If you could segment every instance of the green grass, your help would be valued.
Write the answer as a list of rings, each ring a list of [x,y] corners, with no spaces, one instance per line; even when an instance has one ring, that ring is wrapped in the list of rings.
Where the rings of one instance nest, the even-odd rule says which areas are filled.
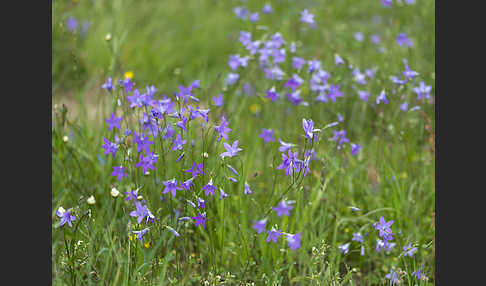
[[[199,285],[205,281],[212,285],[328,285],[389,285],[385,277],[392,267],[406,271],[400,278],[403,285],[433,285],[435,268],[434,213],[435,209],[434,127],[434,103],[418,102],[412,89],[421,80],[433,87],[431,94],[435,96],[434,1],[417,1],[416,5],[399,5],[386,9],[377,1],[270,1],[275,12],[270,15],[261,14],[257,25],[235,18],[234,6],[243,6],[260,13],[264,2],[256,1],[53,1],[52,43],[53,51],[53,104],[52,153],[52,261],[53,285]],[[158,92],[171,97],[181,84],[185,86],[199,78],[202,88],[194,93],[203,109],[211,109],[207,126],[201,127],[201,117],[190,122],[182,162],[175,162],[180,153],[170,151],[171,142],[156,140],[152,148],[159,157],[155,169],[145,176],[139,168],[129,167],[129,178],[119,182],[110,174],[113,166],[120,164],[124,152],[121,147],[114,159],[101,148],[104,136],[113,141],[113,131],[109,132],[104,121],[115,108],[116,96],[123,96],[119,90],[113,96],[99,87],[109,75],[118,81],[126,71],[133,71],[137,89],[145,90],[145,84],[154,84]],[[280,32],[287,43],[296,41],[298,57],[322,60],[322,68],[331,73],[330,84],[340,83],[343,96],[335,102],[315,103],[307,84],[300,91],[309,106],[296,106],[284,99],[274,102],[264,99],[264,91],[275,85],[280,92],[285,82],[268,81],[258,67],[258,56],[244,69],[239,69],[240,79],[236,85],[224,88],[223,81],[230,69],[227,63],[230,54],[248,55],[238,39],[241,30],[252,32],[252,40]],[[318,160],[311,161],[307,177],[291,178],[275,168],[282,163],[278,139],[296,144],[300,159],[307,143],[303,137],[302,118],[312,119],[319,129],[336,120],[339,113],[346,119],[336,127],[323,129],[314,148]],[[129,214],[135,208],[122,193],[139,187],[148,207],[158,219],[142,241],[151,243],[147,249],[138,240],[128,240],[129,231],[142,229]],[[214,126],[219,125],[221,113],[229,119],[229,141],[239,140],[242,150],[236,157],[223,160],[239,171],[238,183],[232,183],[226,177],[233,175],[218,157],[224,150],[222,141],[218,142]],[[178,191],[177,198],[161,193],[164,187],[161,182],[174,178],[181,182],[191,176],[182,170],[190,168],[193,161],[204,162],[206,175],[196,178],[193,192]],[[285,233],[302,233],[301,247],[293,252],[282,235],[276,244],[267,242],[265,233],[257,234],[251,225],[267,215],[267,229],[274,225]],[[375,251],[377,232],[372,226],[381,216],[394,222],[395,246],[389,254]],[[194,200],[197,193],[206,200],[207,221],[206,230],[190,221],[178,224],[171,214],[176,207],[184,217],[198,215],[185,199]],[[349,68],[334,65],[335,52],[360,70],[377,67],[375,78],[362,87],[353,82]],[[392,94],[395,86],[388,77],[403,72],[402,58],[407,58],[410,68],[420,73],[417,80]],[[349,140],[362,146],[358,156],[351,156],[349,144],[337,150],[331,129],[346,130]],[[374,108],[359,99],[354,87],[371,92],[370,103],[383,90],[387,91],[388,104]],[[92,23],[85,36],[66,30],[65,21],[70,15]],[[56,211],[60,206],[73,209],[77,218],[71,229],[66,225],[60,228]],[[199,190],[211,179],[230,196],[225,199],[204,196]],[[270,209],[283,199],[296,200],[289,217],[279,217]],[[299,22],[300,12],[306,8],[315,15],[316,29]],[[399,47],[394,38],[404,31],[414,40],[414,48]],[[265,145],[259,135],[262,128],[273,128],[276,141]],[[429,282],[420,284],[410,274],[422,265]],[[365,256],[360,256],[360,243],[351,240],[352,232],[364,233]],[[386,53],[379,53],[369,39],[371,34],[379,34]],[[410,241],[419,249],[413,258],[399,256]],[[242,86],[247,81],[255,87],[256,96],[242,95]],[[224,96],[225,106],[215,108],[210,99],[220,93]],[[404,99],[421,111],[402,112],[399,107]],[[135,113],[123,114],[131,119],[130,128],[140,132]],[[287,61],[280,67],[291,77],[290,54],[287,48]],[[351,241],[350,252],[345,255],[339,252],[338,246]],[[366,42],[356,42],[352,36],[358,30],[366,36]],[[250,184],[253,194],[243,195],[245,180]],[[114,185],[121,193],[116,200],[109,194]],[[307,83],[310,77],[304,70],[298,73]],[[176,238],[166,226],[176,229],[182,235]],[[88,205],[86,199],[93,194],[95,205]],[[140,161],[132,144],[132,160]],[[360,207],[361,212],[353,212],[348,206]],[[376,15],[381,16],[381,24],[373,20]],[[62,109],[63,103],[70,107],[65,114]]]

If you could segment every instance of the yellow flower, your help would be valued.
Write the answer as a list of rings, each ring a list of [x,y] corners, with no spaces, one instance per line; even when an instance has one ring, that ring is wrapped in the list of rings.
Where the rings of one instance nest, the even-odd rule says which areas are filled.
[[[256,104],[252,104],[250,107],[250,111],[253,113],[256,113],[260,111],[260,105],[255,103]]]
[[[149,248],[150,244],[150,242],[147,242],[144,244],[145,248]]]
[[[131,71],[127,71],[129,72],[125,72],[124,77],[125,75],[125,79],[126,78],[132,79],[134,75],[135,74]]]
[[[348,233],[349,232],[349,228],[345,228],[345,232]]]
[[[131,241],[135,239],[135,235],[130,235],[129,238],[130,242]]]

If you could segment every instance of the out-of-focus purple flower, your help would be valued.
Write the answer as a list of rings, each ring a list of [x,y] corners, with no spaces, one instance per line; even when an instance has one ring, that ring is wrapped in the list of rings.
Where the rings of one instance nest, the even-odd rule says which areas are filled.
[[[277,49],[279,49],[285,42],[281,33],[278,32],[271,36],[271,38],[272,48]]]
[[[410,69],[406,60],[406,59],[403,60],[405,67],[405,71],[403,71],[403,75],[407,78],[406,79],[410,80],[414,78],[418,75],[418,72],[414,71]]]
[[[296,249],[300,248],[301,240],[301,232],[300,232],[296,234],[288,234],[286,235],[288,243],[288,245],[292,250],[296,250]]]
[[[142,107],[144,103],[144,95],[140,94],[141,93],[137,90],[139,89],[135,89],[131,96],[127,96],[126,98],[127,100],[130,104],[130,108],[138,107]]]
[[[304,66],[306,62],[305,59],[299,57],[295,57],[295,55],[292,59],[292,68],[295,69],[299,70]]]
[[[413,47],[413,40],[408,37],[406,33],[401,33],[397,36],[396,40],[398,44],[398,45],[403,46],[404,44],[409,47]]]
[[[270,141],[274,141],[273,134],[274,136],[274,131],[272,129],[268,129],[262,128],[262,131],[259,137],[264,139],[265,144],[266,143]]]
[[[234,55],[230,55],[230,60],[229,58],[228,64],[233,71],[236,71],[240,66],[245,67],[248,65],[249,57],[240,57],[239,53]]]
[[[111,77],[108,77],[107,82],[102,85],[101,88],[107,89],[108,91],[112,91],[114,88]]]
[[[357,241],[361,243],[363,243],[364,242],[361,233],[353,233],[353,236],[352,241]]]
[[[266,98],[270,98],[273,101],[277,100],[279,97],[278,93],[275,91],[275,87],[274,86],[269,90],[268,90],[264,93],[266,93]]]
[[[204,186],[203,186],[202,190],[206,191],[205,192],[206,197],[207,196],[211,193],[214,197],[215,196],[214,192],[217,188],[213,185],[213,182],[211,178],[210,181]]]
[[[353,35],[355,39],[356,40],[360,42],[363,42],[364,41],[364,37],[363,33],[359,32],[357,32]]]
[[[138,188],[137,190],[133,190],[125,192],[125,195],[127,195],[127,199],[126,197],[125,201],[129,201],[131,200],[135,203],[137,201],[138,193]]]
[[[366,69],[365,71],[366,77],[367,75],[369,79],[370,77],[370,79],[374,77],[376,70],[376,68],[369,68],[371,69]]]
[[[245,95],[249,95],[250,96],[254,94],[255,93],[255,89],[250,83],[247,83],[243,84],[243,91]]]
[[[153,169],[155,169],[153,165],[154,164],[158,161],[157,160],[158,155],[156,155],[152,152],[153,153],[145,153],[148,155],[144,157],[142,156],[144,155],[140,154],[140,162],[135,165],[135,167],[142,167],[143,172],[144,174],[146,173],[148,168]]]
[[[309,160],[317,160],[316,153],[314,149],[310,149],[312,150],[306,150],[304,153],[304,157],[309,157]]]
[[[294,92],[297,87],[298,87],[305,81],[296,74],[292,74],[294,75],[289,79],[285,85],[285,87],[290,87]]]
[[[404,256],[406,256],[413,257],[413,256],[418,249],[417,247],[412,247],[412,243],[407,244],[409,245],[403,247],[404,252],[405,250]]]
[[[76,216],[72,215],[70,210],[65,211],[63,208],[62,209],[61,208],[56,211],[56,215],[60,218],[61,218],[59,227],[61,227],[66,223],[68,223],[69,226],[72,227],[72,221],[76,220],[77,219]],[[62,211],[63,209],[64,211]]]
[[[246,181],[245,183],[244,189],[244,193],[245,195],[250,194],[252,194],[252,191],[251,191],[250,187]]]
[[[388,100],[387,100],[385,91],[383,90],[377,98],[376,100],[376,104],[381,104],[379,103],[384,102],[386,104],[388,104]]]
[[[350,243],[346,243],[346,244],[338,246],[339,250],[344,254],[346,254],[350,251],[349,250]]]
[[[405,102],[404,103],[400,105],[400,109],[403,111],[407,111],[408,109],[408,104],[409,103]]]
[[[362,100],[366,102],[367,102],[370,95],[370,93],[366,91],[358,91],[358,95],[360,98]]]
[[[244,31],[240,31],[240,35],[239,40],[244,46],[246,46],[251,43],[251,33]]]
[[[338,140],[338,149],[340,149],[343,143],[346,143],[350,141],[348,140],[350,139],[346,138],[346,131],[344,130],[338,131],[334,130],[333,129],[334,137],[330,139],[334,141]]]
[[[223,105],[224,103],[222,94],[220,93],[221,94],[217,94],[219,95],[212,98],[212,99],[215,106],[219,106],[218,107]]]
[[[391,7],[392,5],[392,0],[381,0],[381,3],[383,7]]]
[[[266,77],[267,79],[276,80],[282,80],[285,74],[281,68],[280,70],[280,67],[276,65],[275,65],[270,69],[265,69]]]
[[[133,234],[136,234],[136,238],[140,240],[138,241],[142,241],[144,236],[149,229],[150,228],[145,228],[145,229],[138,231],[132,231]]]
[[[363,256],[365,255],[365,250],[364,246],[361,246],[361,248],[360,255]]]
[[[205,225],[207,220],[210,220],[206,218],[206,216],[199,213],[196,217],[193,217],[191,218],[195,220],[195,226],[197,226],[201,224],[202,224],[204,229],[205,229]]]
[[[232,157],[236,156],[239,151],[244,150],[238,147],[238,140],[235,140],[232,145],[230,145],[224,142],[225,143],[223,143],[226,150],[227,151],[221,154],[220,153],[221,158],[227,157]]]
[[[296,105],[299,105],[302,101],[301,97],[300,96],[300,90],[297,90],[293,92],[287,94],[287,97],[289,101]]]
[[[221,123],[219,126],[215,126],[215,130],[218,132],[219,136],[217,141],[219,142],[221,139],[222,136],[225,140],[228,140],[228,137],[227,133],[228,133],[233,129],[229,128],[228,129],[229,121],[228,122],[223,114],[221,118]]]
[[[220,200],[229,196],[227,193],[225,193],[221,188],[220,190],[220,199],[219,197]]]
[[[390,269],[390,272],[384,277],[389,280],[390,280],[390,285],[391,285],[395,284],[399,282],[398,274],[392,269]]]
[[[396,84],[402,85],[408,82],[408,79],[404,78],[406,79],[399,79],[399,78],[395,76],[391,76],[390,78],[392,82],[394,82]]]
[[[371,36],[371,42],[375,44],[379,44],[381,41],[381,39],[379,35],[374,34],[372,35]]]
[[[281,146],[279,147],[279,151],[284,153],[288,150],[292,148],[296,144],[288,143],[285,142],[280,139],[279,139]]]
[[[199,164],[198,164],[195,162],[193,162],[193,167],[189,169],[185,170],[185,172],[193,173],[192,174],[193,179],[195,177],[199,174],[204,174],[203,167],[204,166],[203,163]]]
[[[78,23],[77,19],[74,17],[69,17],[66,21],[66,25],[69,30],[74,31],[76,30]]]
[[[338,65],[344,64],[344,61],[339,55],[335,54],[335,64]]]
[[[348,208],[350,208],[354,211],[360,211],[360,209],[356,207],[352,206],[350,207]]]
[[[354,81],[355,81],[360,84],[366,84],[366,76],[365,74],[360,72],[360,69],[356,68],[355,68],[352,73]]]
[[[305,10],[301,12],[301,22],[312,24],[314,24],[314,15],[309,13],[307,9],[305,9]]]
[[[292,201],[281,201],[277,207],[272,207],[272,209],[276,212],[279,217],[283,215],[289,216],[290,215],[289,212],[292,208],[293,210],[293,206],[291,205]]]
[[[327,96],[334,102],[335,102],[337,97],[341,97],[343,96],[340,90],[339,91],[340,85],[341,84],[336,84],[338,85],[330,85],[328,94]]]
[[[313,72],[321,69],[321,61],[316,60],[318,59],[312,59],[314,60],[310,60],[306,63],[308,63],[308,73],[313,73]]]
[[[237,18],[244,20],[246,20],[248,17],[249,11],[244,7],[235,7],[233,10]]]
[[[274,242],[272,243],[276,243],[278,239],[282,234],[280,230],[276,230],[273,228],[269,231],[267,231],[268,235],[266,242],[270,242],[271,239]]]
[[[286,55],[286,53],[285,49],[281,48],[283,49],[274,49],[272,53],[273,59],[274,64],[277,64],[285,61]]]
[[[120,84],[123,85],[125,93],[127,94],[132,91],[134,84],[131,80],[130,78],[126,78],[125,80],[120,80]]]
[[[259,20],[259,16],[258,12],[254,12],[256,13],[252,13],[250,16],[250,21],[254,23],[258,21]]]
[[[422,272],[422,265],[419,270],[418,268],[417,270],[412,272],[412,275],[416,277],[419,280],[427,280],[427,279],[426,275]]]
[[[273,10],[270,4],[267,3],[262,10],[262,13],[266,14],[270,14],[274,11]]]
[[[110,131],[115,127],[119,129],[121,129],[120,123],[122,119],[122,117],[116,117],[114,113],[111,113],[111,116],[105,120],[109,125],[108,130]]]
[[[116,176],[118,180],[119,181],[120,181],[124,178],[122,177],[128,177],[128,174],[126,172],[125,166],[114,166],[113,169],[113,173],[112,171],[111,176]]]
[[[290,45],[289,49],[291,53],[295,53],[296,51],[296,49],[297,47],[295,42],[291,42]]]
[[[414,87],[413,90],[417,95],[417,100],[421,100],[424,98],[429,99],[430,97],[430,92],[432,89],[432,87],[430,86],[425,85],[424,81],[421,81],[419,86],[418,87]]]
[[[104,138],[104,143],[101,147],[105,149],[105,153],[104,154],[106,155],[110,153],[111,153],[113,158],[115,158],[115,154],[119,147],[119,145],[114,143],[114,142],[109,141],[108,139]]]
[[[359,150],[360,150],[361,146],[358,144],[351,143],[351,153],[353,156],[358,154]]]
[[[258,233],[264,232],[267,219],[265,218],[261,220],[254,220],[254,225],[251,227],[257,230],[257,234]]]
[[[228,85],[232,85],[237,82],[237,81],[239,78],[239,74],[235,73],[228,73],[226,80]]]

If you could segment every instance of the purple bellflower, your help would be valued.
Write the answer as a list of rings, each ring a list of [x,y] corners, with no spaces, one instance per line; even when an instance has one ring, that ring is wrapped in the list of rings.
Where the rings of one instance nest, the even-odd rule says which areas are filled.
[[[230,145],[224,142],[225,143],[223,143],[226,150],[226,152],[220,154],[221,158],[228,157],[232,157],[236,156],[239,151],[244,150],[238,147],[238,140],[237,140],[231,145]]]

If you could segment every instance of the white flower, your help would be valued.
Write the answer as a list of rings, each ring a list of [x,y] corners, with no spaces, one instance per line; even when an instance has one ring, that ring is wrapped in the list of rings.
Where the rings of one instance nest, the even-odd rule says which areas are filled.
[[[96,201],[93,195],[92,195],[87,199],[87,203],[91,205],[95,204],[96,202]]]
[[[111,190],[110,194],[115,198],[119,195],[120,192],[119,192],[114,186]]]
[[[59,206],[57,213],[61,215],[65,213],[63,212],[67,211],[61,206],[60,208]]]

